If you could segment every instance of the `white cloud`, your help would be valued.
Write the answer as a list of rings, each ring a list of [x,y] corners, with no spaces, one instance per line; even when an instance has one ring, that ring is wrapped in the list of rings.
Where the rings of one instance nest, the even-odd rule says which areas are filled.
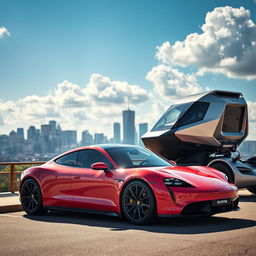
[[[89,95],[86,95],[81,87],[73,83],[66,80],[56,86],[58,87],[56,88],[55,88],[51,96],[59,107],[66,108],[83,108],[90,105],[90,102]]]
[[[120,81],[112,81],[110,78],[102,76],[102,75],[94,73],[92,74],[88,85],[85,90],[85,93],[89,95],[93,98],[95,102],[99,103],[103,103],[110,104],[108,103],[117,104],[121,104],[127,102],[128,99],[132,103],[137,104],[146,101],[148,97],[147,91],[143,89],[137,85],[131,85],[126,82]]]
[[[191,74],[185,74],[176,69],[173,68],[166,65],[158,65],[151,70],[146,76],[146,79],[150,81],[154,84],[154,91],[162,97],[167,98],[179,96],[184,96],[201,92],[201,88],[197,81],[195,75]]]
[[[224,74],[229,77],[249,79],[256,79],[256,26],[250,17],[250,11],[245,9],[244,7],[234,8],[228,6],[215,8],[212,12],[208,12],[205,19],[205,24],[202,25],[202,34],[195,33],[189,34],[184,41],[177,41],[172,45],[168,41],[163,43],[160,47],[157,47],[156,58],[166,64],[182,66],[182,67],[195,66],[199,69],[199,74],[203,74],[206,72],[215,72]]]
[[[4,125],[4,121],[1,115],[0,116],[0,126]]]
[[[0,39],[4,37],[5,35],[10,36],[10,32],[4,27],[0,27]]]

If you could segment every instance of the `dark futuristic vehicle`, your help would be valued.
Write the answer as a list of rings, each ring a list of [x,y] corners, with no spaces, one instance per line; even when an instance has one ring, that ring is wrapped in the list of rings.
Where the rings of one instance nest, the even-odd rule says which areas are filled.
[[[19,189],[21,202],[24,209],[28,214],[38,214],[48,210],[67,210],[84,211],[92,213],[100,213],[123,216],[133,224],[143,224],[149,222],[156,216],[161,216],[165,217],[179,215],[183,216],[194,215],[204,215],[209,216],[215,214],[239,209],[237,187],[227,181],[227,177],[223,173],[208,167],[188,167],[174,166],[168,161],[145,149],[136,146],[122,145],[99,145],[74,149],[55,158],[40,166],[29,168],[22,173]]]
[[[188,166],[195,165],[203,165],[215,168],[221,171],[227,175],[230,182],[235,183],[238,188],[246,188],[251,192],[256,194],[256,156],[243,161],[235,153],[238,147],[248,134],[248,114],[246,102],[242,94],[237,92],[217,91],[212,91],[204,93],[193,95],[182,99],[170,107],[156,123],[151,130],[142,137],[143,142],[147,148],[154,152],[174,161],[179,165],[184,165]]]

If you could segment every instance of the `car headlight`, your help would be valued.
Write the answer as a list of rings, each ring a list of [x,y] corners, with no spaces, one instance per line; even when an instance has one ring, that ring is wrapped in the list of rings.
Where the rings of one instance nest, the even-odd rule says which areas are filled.
[[[176,178],[164,178],[164,183],[166,186],[177,187],[193,187],[192,185],[186,182]]]

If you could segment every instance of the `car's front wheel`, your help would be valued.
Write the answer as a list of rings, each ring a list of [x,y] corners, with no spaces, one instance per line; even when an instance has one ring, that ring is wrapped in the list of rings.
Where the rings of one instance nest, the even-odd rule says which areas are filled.
[[[122,195],[121,202],[122,210],[123,214],[128,221],[134,224],[145,224],[151,222],[155,216],[156,209],[156,205],[154,196],[151,190],[148,185],[141,181],[137,180],[128,184],[125,188]]]
[[[28,179],[22,184],[20,193],[21,203],[23,208],[26,213],[31,215],[40,214],[44,212],[42,204],[42,194],[39,186],[37,182],[33,179]]]

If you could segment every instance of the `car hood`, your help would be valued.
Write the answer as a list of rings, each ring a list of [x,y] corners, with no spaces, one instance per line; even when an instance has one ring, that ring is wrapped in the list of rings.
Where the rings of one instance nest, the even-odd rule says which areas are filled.
[[[174,167],[166,167],[160,168],[156,171],[163,173],[168,174],[172,177],[180,179],[194,186],[194,187],[207,188],[211,187],[212,188],[217,188],[225,186],[230,186],[230,185],[220,173],[220,175],[211,168],[202,166],[192,166],[188,167],[176,166]]]

